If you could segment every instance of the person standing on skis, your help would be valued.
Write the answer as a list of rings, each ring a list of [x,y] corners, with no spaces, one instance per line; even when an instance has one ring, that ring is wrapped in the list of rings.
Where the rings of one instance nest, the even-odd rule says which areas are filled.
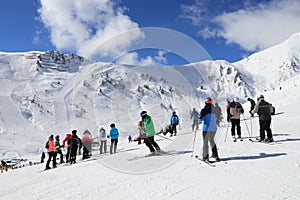
[[[118,129],[116,128],[114,123],[110,124],[111,129],[110,130],[110,134],[109,136],[111,140],[110,150],[110,154],[115,153],[116,153],[117,149],[117,145],[118,141],[119,133]]]
[[[50,165],[51,159],[53,163],[53,168],[56,168],[56,160],[54,158],[54,150],[55,148],[53,135],[51,135],[48,140],[47,144],[46,144],[48,155],[48,159],[47,161],[45,170],[51,169],[49,165]]]
[[[260,134],[260,138],[259,142],[264,142],[269,143],[274,141],[273,138],[272,131],[270,127],[271,123],[271,119],[272,105],[264,100],[264,96],[262,95],[260,95],[257,100],[257,103],[252,111],[252,115],[253,114],[257,113],[259,117]],[[267,137],[265,140],[265,132],[267,132]]]
[[[237,131],[237,135],[240,140],[241,138],[241,132],[240,119],[240,115],[244,113],[244,110],[242,106],[238,101],[239,101],[239,98],[235,97],[233,101],[229,104],[227,111],[228,120],[227,118],[228,123],[230,119],[231,124],[231,133],[234,140],[235,141],[236,141],[235,132],[235,128]]]
[[[197,112],[195,108],[193,108],[193,112],[192,110],[190,118],[193,122],[192,125],[192,131],[200,129],[199,128],[199,121],[198,123],[199,115],[200,117],[198,110]]]
[[[170,123],[172,127],[171,136],[173,136],[173,132],[175,137],[177,133],[177,126],[179,123],[179,117],[177,116],[175,111],[173,111],[173,113],[171,117]]]
[[[143,140],[144,138],[144,142],[149,149],[152,155],[155,155],[157,151],[158,153],[162,151],[161,150],[158,144],[155,142],[154,137],[154,136],[156,133],[152,119],[147,113],[146,111],[142,111],[140,114],[141,118],[142,118],[141,123],[141,127],[140,136]]]
[[[247,99],[251,104],[250,111],[249,112],[251,115],[251,117],[254,117],[254,114],[251,112],[253,111],[256,104],[254,100],[250,98],[247,98]]]
[[[202,160],[205,161],[209,161],[209,151],[208,144],[209,142],[212,150],[212,158],[216,159],[216,161],[220,161],[218,154],[217,147],[214,139],[216,134],[217,128],[217,120],[215,112],[215,108],[213,104],[213,101],[210,97],[206,99],[204,108],[202,109],[200,113],[200,117],[199,122],[204,122],[203,125],[202,131],[203,139],[203,143]]]
[[[60,139],[59,135],[56,135],[55,138],[55,143],[54,141],[55,148],[54,152],[55,156],[55,159],[58,153],[60,156],[60,163],[61,165],[64,161],[63,160],[63,154],[61,148],[62,147],[64,146],[62,145],[60,145]]]

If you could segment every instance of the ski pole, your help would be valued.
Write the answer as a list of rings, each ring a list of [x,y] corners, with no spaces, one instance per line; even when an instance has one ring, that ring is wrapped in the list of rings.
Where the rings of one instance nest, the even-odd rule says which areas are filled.
[[[249,141],[253,142],[252,137],[249,130],[248,126],[246,122],[244,114],[242,112],[244,122],[248,132],[249,136]]]
[[[250,122],[251,136],[253,135],[252,121],[252,117],[250,115]]]
[[[194,154],[194,149],[196,136],[196,129],[194,132],[194,136],[192,148],[192,152],[191,157],[195,156],[194,155],[193,152]]]

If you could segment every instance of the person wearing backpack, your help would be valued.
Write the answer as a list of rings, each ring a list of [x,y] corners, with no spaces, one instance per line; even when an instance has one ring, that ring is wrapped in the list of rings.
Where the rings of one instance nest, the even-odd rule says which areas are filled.
[[[51,159],[53,162],[53,168],[56,168],[56,160],[54,158],[54,150],[55,148],[53,135],[51,135],[48,139],[48,140],[45,147],[47,148],[48,158],[46,165],[45,171],[46,170],[51,169],[49,165],[50,165]]]
[[[100,147],[100,154],[103,154],[103,152],[106,153],[107,151],[107,136],[106,131],[102,126],[99,131]]]
[[[91,133],[87,130],[85,130],[83,134],[83,136],[81,140],[83,145],[83,156],[82,158],[83,160],[89,158],[92,150],[92,137]]]
[[[179,123],[179,117],[177,116],[175,111],[173,111],[173,113],[171,117],[171,121],[170,119],[171,123],[170,123],[172,127],[171,134],[172,137],[174,132],[174,136],[176,136],[177,132],[177,128],[176,128]]]
[[[260,95],[257,100],[257,103],[252,111],[252,115],[253,114],[257,113],[259,117],[260,135],[259,143],[260,142],[264,142],[269,143],[274,141],[273,138],[272,131],[270,127],[271,123],[271,119],[272,105],[264,100],[264,96],[262,95]],[[265,132],[267,132],[267,137],[265,140]]]
[[[230,119],[231,125],[231,133],[234,141],[236,141],[235,132],[236,129],[237,131],[237,135],[240,140],[241,138],[241,132],[240,119],[240,115],[244,113],[244,110],[242,106],[238,101],[239,101],[239,98],[235,97],[233,101],[229,104],[227,111],[228,121],[228,123]]]

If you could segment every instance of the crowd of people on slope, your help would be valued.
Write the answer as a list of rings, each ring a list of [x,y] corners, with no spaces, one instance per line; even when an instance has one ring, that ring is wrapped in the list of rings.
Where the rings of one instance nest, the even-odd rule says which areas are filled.
[[[83,147],[82,158],[83,160],[91,157],[92,155],[92,145],[93,139],[91,133],[87,130],[83,131],[83,135],[80,139],[77,134],[77,130],[72,130],[71,133],[66,134],[64,139],[61,144],[59,135],[56,136],[50,135],[46,144],[45,147],[47,150],[48,155],[48,159],[46,163],[46,170],[51,169],[50,166],[52,160],[52,167],[55,168],[57,167],[57,155],[61,156],[60,157],[59,162],[61,164],[65,162],[71,164],[77,163],[76,162],[77,155],[81,155],[81,150]],[[110,131],[108,135],[103,127],[100,127],[99,132],[99,148],[100,154],[107,153],[107,139],[111,138],[110,154],[116,153],[119,134],[120,133],[113,122],[110,126]],[[66,149],[66,153],[65,160],[64,162],[64,158],[62,149]],[[45,154],[43,152],[41,159],[42,163],[45,157]]]
[[[212,98],[208,97],[205,102],[205,105],[199,113],[194,107],[189,118],[192,120],[192,131],[195,131],[199,129],[199,123],[203,122],[202,133],[203,141],[202,160],[209,161],[209,145],[210,145],[212,153],[211,157],[218,161],[220,160],[217,149],[215,138],[216,133],[221,121],[223,120],[222,110],[218,103],[214,103]],[[76,163],[76,156],[81,154],[81,149],[83,146],[83,153],[82,160],[91,157],[92,147],[92,138],[91,133],[87,130],[84,131],[82,139],[77,136],[77,130],[72,130],[72,134],[67,134],[61,145],[59,135],[55,136],[55,141],[53,135],[50,136],[46,145],[48,155],[48,159],[46,165],[46,169],[50,169],[50,163],[52,159],[54,169],[57,165],[56,160],[57,155],[59,155],[60,163],[64,163],[63,157],[62,148],[67,148],[66,158],[66,162],[71,164]],[[142,139],[152,155],[162,152],[154,137],[157,134],[163,133],[165,135],[169,132],[171,137],[177,135],[177,125],[179,125],[179,118],[174,110],[173,112],[169,124],[157,133],[155,130],[153,121],[150,115],[148,115],[147,111],[142,111],[140,114],[141,119],[138,123],[139,136],[133,141],[137,141],[140,145]],[[264,96],[262,94],[257,100],[257,104],[253,99],[249,98],[247,99],[251,104],[249,112],[253,118],[255,113],[259,115],[260,134],[259,142],[274,142],[270,126],[271,124],[271,114],[274,113],[274,107],[269,103],[264,100]],[[240,124],[241,118],[244,114],[244,110],[242,106],[239,102],[239,98],[235,97],[231,102],[228,98],[226,107],[227,121],[231,123],[231,134],[234,140],[242,138],[241,133],[241,126]],[[100,154],[107,153],[107,139],[110,138],[110,146],[109,153],[112,154],[117,152],[117,147],[119,135],[119,132],[114,123],[110,124],[110,131],[108,135],[104,128],[100,126],[99,133],[99,147]],[[128,142],[132,141],[131,135],[129,135]],[[265,131],[267,134],[267,139],[265,136]]]
[[[199,123],[203,122],[203,126],[202,131],[203,138],[202,161],[209,161],[208,148],[208,143],[210,144],[212,153],[211,157],[218,161],[220,160],[218,153],[216,144],[214,140],[218,126],[220,126],[219,122],[222,118],[217,103],[214,105],[212,98],[210,97],[206,99],[204,108],[201,111],[199,115]],[[270,127],[271,123],[271,117],[274,113],[274,107],[269,102],[265,101],[264,96],[260,95],[257,99],[257,104],[253,99],[249,98],[247,99],[251,104],[249,112],[252,118],[256,112],[259,118],[259,128],[260,136],[258,142],[264,142],[269,143],[274,141],[273,138],[272,131]],[[227,122],[231,123],[231,134],[235,142],[236,140],[236,134],[237,138],[241,139],[241,128],[240,123],[241,119],[241,115],[244,116],[244,110],[237,97],[231,101],[227,100],[226,110],[227,116]],[[198,113],[194,108],[190,118],[193,119],[192,130],[193,130],[199,126],[195,124]]]

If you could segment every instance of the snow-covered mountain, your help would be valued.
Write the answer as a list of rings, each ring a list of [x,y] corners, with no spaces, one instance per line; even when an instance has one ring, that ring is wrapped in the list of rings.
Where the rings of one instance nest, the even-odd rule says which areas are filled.
[[[97,139],[97,130],[100,125],[108,130],[109,124],[115,122],[120,131],[120,138],[118,146],[118,153],[100,155],[96,148],[93,152],[94,160],[39,173],[45,168],[43,164],[10,171],[1,175],[0,197],[8,199],[151,199],[277,199],[295,200],[299,198],[300,192],[299,184],[300,180],[299,139],[299,109],[296,105],[300,96],[299,59],[300,55],[299,34],[295,34],[285,42],[269,49],[255,54],[237,63],[229,63],[225,61],[207,61],[181,66],[127,66],[90,61],[76,55],[67,55],[54,51],[46,52],[0,53],[0,141],[0,159],[25,158],[37,161],[50,134],[58,135],[62,138],[73,129],[78,129],[80,137],[85,128],[92,132],[93,137]],[[272,117],[272,127],[274,139],[278,141],[272,145],[248,141],[248,137],[258,137],[259,124],[257,118],[241,121],[243,142],[239,141],[235,143],[230,140],[230,128],[224,122],[217,132],[216,140],[221,160],[214,168],[191,158],[191,154],[201,154],[202,141],[201,130],[194,134],[190,128],[190,112],[193,107],[200,109],[206,97],[211,96],[224,107],[226,98],[239,97],[246,111],[250,109],[245,97],[255,97],[260,94],[264,94],[266,99],[274,105],[278,114]],[[140,160],[128,161],[135,155],[145,155],[148,151],[146,146],[127,142],[127,135],[137,136],[136,128],[141,110],[147,110],[153,118],[157,131],[168,123],[173,110],[177,111],[181,120],[181,126],[176,137],[164,136],[159,135],[155,137],[161,148],[170,153],[162,156],[148,157]]]
[[[246,97],[254,97],[259,93],[278,88],[285,82],[289,82],[293,76],[298,75],[300,63],[300,34],[295,34],[283,43],[261,52],[255,54],[237,63],[229,63],[225,61],[205,61],[182,66],[125,66],[109,63],[93,62],[76,55],[65,55],[56,51],[42,52],[10,53],[0,53],[1,108],[0,115],[1,120],[0,129],[1,135],[6,135],[6,143],[16,143],[15,154],[8,151],[5,145],[0,147],[0,158],[11,155],[20,156],[26,147],[32,153],[42,152],[43,142],[49,134],[64,134],[75,128],[82,132],[87,128],[95,134],[99,125],[106,126],[115,121],[121,129],[125,136],[135,131],[136,124],[141,110],[148,110],[157,121],[157,129],[163,128],[168,122],[170,113],[175,110],[179,113],[182,122],[188,121],[190,110],[194,107],[198,108],[206,97],[211,96],[223,106],[226,98],[239,97],[244,104]],[[17,145],[19,140],[29,144],[22,146]],[[183,122],[183,126],[189,126]],[[37,142],[32,144],[32,140]]]

